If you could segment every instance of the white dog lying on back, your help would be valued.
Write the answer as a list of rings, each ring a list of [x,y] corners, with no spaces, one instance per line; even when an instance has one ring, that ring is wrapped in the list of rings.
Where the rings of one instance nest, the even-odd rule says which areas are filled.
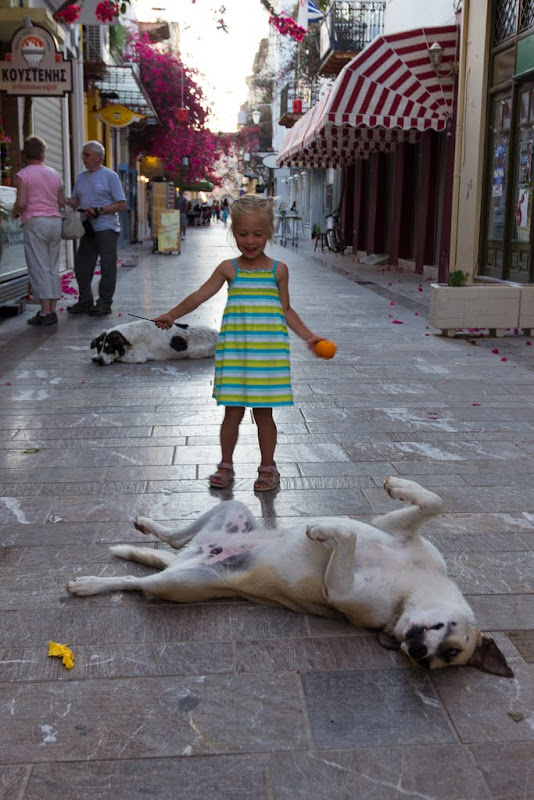
[[[92,361],[101,365],[108,365],[115,361],[130,363],[144,363],[148,361],[162,361],[178,359],[196,359],[214,356],[218,333],[214,328],[175,323],[169,330],[159,329],[151,320],[140,320],[113,327],[105,331],[91,342],[91,349],[97,349],[97,354],[92,357]]]
[[[390,476],[384,486],[392,497],[412,504],[374,519],[372,525],[348,518],[322,518],[297,522],[283,531],[264,529],[244,504],[234,500],[223,502],[183,529],[171,530],[147,518],[137,517],[135,527],[144,534],[152,534],[180,552],[176,553],[165,550],[119,544],[110,548],[116,556],[163,570],[149,576],[79,577],[67,582],[68,593],[81,596],[124,590],[140,590],[166,600],[183,603],[238,596],[259,603],[279,604],[299,612],[330,616],[340,612],[353,624],[380,631],[379,640],[385,647],[399,648],[418,666],[429,669],[467,664],[507,678],[514,675],[494,640],[476,627],[472,610],[453,581],[447,577],[445,562],[435,547],[418,533],[420,526],[441,511],[442,499],[412,481]]]

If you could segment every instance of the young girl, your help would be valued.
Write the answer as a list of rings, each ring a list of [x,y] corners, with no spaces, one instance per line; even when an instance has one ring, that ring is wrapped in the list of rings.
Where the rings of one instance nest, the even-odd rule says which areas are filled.
[[[231,205],[231,230],[241,254],[238,258],[223,261],[201,287],[169,311],[153,320],[159,328],[169,329],[175,320],[191,312],[218,292],[226,281],[228,285],[228,296],[215,356],[215,375],[213,397],[226,408],[220,432],[222,457],[216,471],[209,479],[211,487],[225,489],[234,482],[233,454],[238,439],[239,427],[246,407],[251,407],[257,427],[261,461],[254,490],[261,492],[276,489],[280,478],[274,458],[277,439],[277,430],[272,413],[273,407],[293,405],[290,377],[289,339],[286,325],[306,342],[311,350],[322,337],[311,332],[290,305],[287,265],[267,256],[263,250],[275,231],[272,201],[248,193]]]

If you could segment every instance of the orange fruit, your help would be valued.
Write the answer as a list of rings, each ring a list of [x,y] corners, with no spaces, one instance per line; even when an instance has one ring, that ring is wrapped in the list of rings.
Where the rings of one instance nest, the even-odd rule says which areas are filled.
[[[315,344],[314,349],[315,355],[321,358],[328,359],[333,358],[336,352],[336,346],[333,341],[325,340],[321,340]]]

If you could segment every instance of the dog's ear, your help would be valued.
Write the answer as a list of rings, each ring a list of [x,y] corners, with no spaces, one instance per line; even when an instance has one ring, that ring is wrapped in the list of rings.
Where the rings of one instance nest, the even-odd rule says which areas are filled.
[[[481,634],[475,651],[467,663],[485,672],[503,677],[514,678],[514,673],[507,663],[505,657],[492,638],[485,634]]]
[[[101,346],[103,341],[105,337],[105,332],[99,336],[92,341],[90,345],[91,349],[97,349]]]
[[[388,650],[400,650],[401,644],[395,639],[382,631],[377,632],[377,640],[381,646]]]

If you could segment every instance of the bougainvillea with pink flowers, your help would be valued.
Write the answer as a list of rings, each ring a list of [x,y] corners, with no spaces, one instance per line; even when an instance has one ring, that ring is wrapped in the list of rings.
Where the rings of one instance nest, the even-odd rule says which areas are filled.
[[[119,16],[119,4],[110,0],[102,0],[96,5],[95,14],[96,18],[103,24],[112,23],[114,19]]]
[[[57,11],[54,15],[55,21],[63,22],[70,25],[75,23],[78,19],[81,13],[81,7],[78,5],[69,5],[64,8]]]
[[[167,176],[179,178],[187,183],[203,179],[213,180],[214,167],[228,145],[226,137],[215,134],[206,127],[210,109],[201,89],[195,79],[197,71],[186,66],[177,55],[170,52],[160,52],[145,38],[133,38],[130,43],[130,49],[134,59],[138,63],[142,82],[157,112],[160,124],[153,129],[150,139],[144,141],[144,152],[161,159]],[[187,120],[177,111],[184,108],[188,109]],[[188,164],[184,166],[183,159],[188,159]]]

